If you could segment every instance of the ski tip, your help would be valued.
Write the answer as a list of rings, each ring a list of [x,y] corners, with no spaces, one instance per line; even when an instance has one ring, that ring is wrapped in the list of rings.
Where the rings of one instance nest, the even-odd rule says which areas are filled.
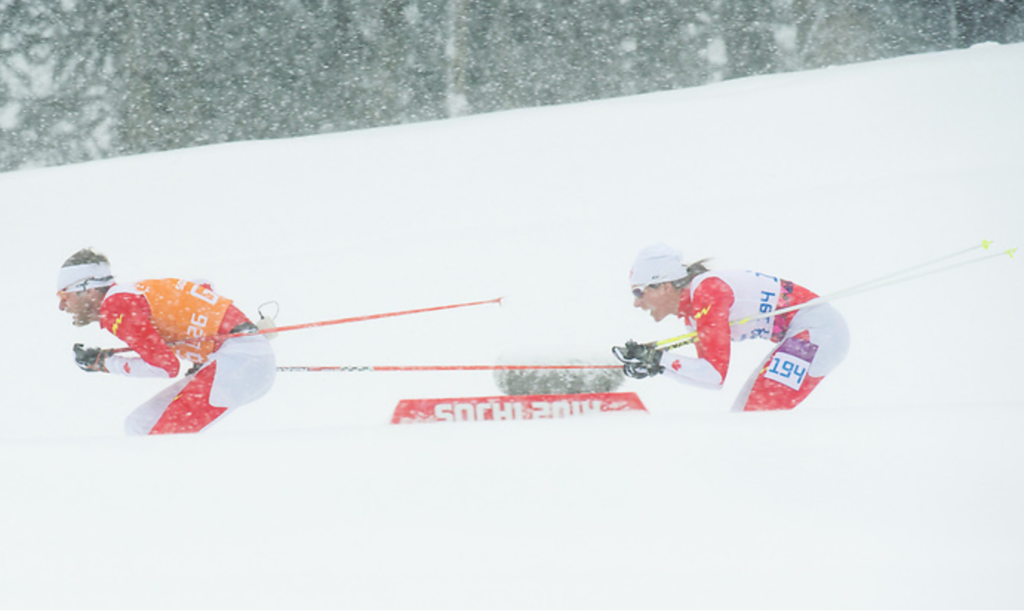
[[[1018,249],[1019,248],[1015,247],[1007,250],[1006,253],[1007,254],[1012,258],[1013,258],[1015,254]]]
[[[990,240],[982,240],[982,248],[988,250],[991,245],[994,242]]]

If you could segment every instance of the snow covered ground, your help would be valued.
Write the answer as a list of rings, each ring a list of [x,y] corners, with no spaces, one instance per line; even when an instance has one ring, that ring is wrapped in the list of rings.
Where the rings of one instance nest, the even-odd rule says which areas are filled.
[[[0,361],[0,607],[163,608],[693,608],[756,607],[1021,608],[1024,601],[1024,397],[1020,388],[1024,262],[1004,257],[838,301],[854,338],[846,363],[792,413],[730,414],[734,394],[770,344],[737,343],[732,372],[722,393],[683,387],[665,379],[629,381],[620,390],[638,393],[651,413],[553,421],[389,426],[398,399],[497,394],[489,373],[281,373],[271,394],[200,436],[124,438],[122,418],[166,384],[81,373],[72,362],[70,344],[115,345],[99,328],[74,329],[54,298],[56,270],[68,255],[86,245],[107,253],[122,280],[169,275],[207,278],[251,315],[264,300],[281,302],[280,325],[506,296],[505,304],[285,333],[274,341],[281,365],[490,364],[584,358],[607,362],[612,344],[679,335],[678,323],[655,324],[632,306],[626,275],[638,249],[661,240],[721,268],[754,268],[795,280],[826,294],[990,239],[1001,250],[1024,243],[1024,45],[989,46],[823,70],[740,80],[689,90],[284,141],[241,143],[0,175],[0,253],[3,261],[4,345]]]

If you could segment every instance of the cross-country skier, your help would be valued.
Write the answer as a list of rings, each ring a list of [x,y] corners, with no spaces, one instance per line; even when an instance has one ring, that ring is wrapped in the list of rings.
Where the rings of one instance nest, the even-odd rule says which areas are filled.
[[[658,323],[671,314],[683,319],[687,326],[696,331],[696,358],[669,351],[659,351],[653,345],[630,342],[613,350],[623,363],[626,375],[640,379],[663,373],[680,381],[708,388],[721,389],[729,369],[731,342],[753,339],[765,339],[777,344],[744,386],[733,406],[733,411],[788,410],[800,404],[842,360],[847,353],[849,342],[847,326],[838,311],[828,303],[822,302],[775,316],[773,312],[817,299],[816,294],[787,280],[751,271],[709,271],[703,260],[687,265],[679,252],[662,243],[641,250],[629,275],[636,307],[646,310]],[[757,316],[741,324],[729,324]]]
[[[71,315],[76,326],[84,326],[96,322],[126,343],[139,356],[126,356],[98,348],[84,348],[81,343],[74,346],[76,364],[85,371],[113,373],[130,377],[176,378],[180,373],[182,358],[194,364],[184,377],[133,411],[125,421],[125,431],[131,435],[190,433],[201,431],[231,411],[264,395],[272,386],[276,372],[275,358],[268,341],[261,335],[250,335],[226,339],[214,336],[254,331],[256,327],[230,300],[214,292],[208,283],[171,278],[147,280],[125,285],[116,284],[107,257],[84,248],[67,259],[60,270],[58,280],[59,308]]]

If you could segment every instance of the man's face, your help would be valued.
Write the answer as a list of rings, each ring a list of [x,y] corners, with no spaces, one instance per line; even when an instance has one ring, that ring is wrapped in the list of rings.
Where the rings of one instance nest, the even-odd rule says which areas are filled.
[[[59,307],[61,311],[68,312],[72,317],[72,321],[75,326],[84,326],[99,320],[100,304],[103,296],[94,288],[79,292],[72,292],[58,291]]]
[[[669,282],[644,286],[634,286],[634,307],[640,308],[648,312],[657,323],[671,314],[678,314],[679,305],[681,294],[681,289],[677,289]]]

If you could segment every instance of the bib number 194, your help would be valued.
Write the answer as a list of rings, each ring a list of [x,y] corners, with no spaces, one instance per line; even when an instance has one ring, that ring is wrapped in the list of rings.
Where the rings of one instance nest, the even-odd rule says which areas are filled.
[[[773,356],[770,364],[765,373],[765,378],[778,382],[794,390],[799,390],[809,370],[818,346],[808,341],[798,338],[786,339]]]

